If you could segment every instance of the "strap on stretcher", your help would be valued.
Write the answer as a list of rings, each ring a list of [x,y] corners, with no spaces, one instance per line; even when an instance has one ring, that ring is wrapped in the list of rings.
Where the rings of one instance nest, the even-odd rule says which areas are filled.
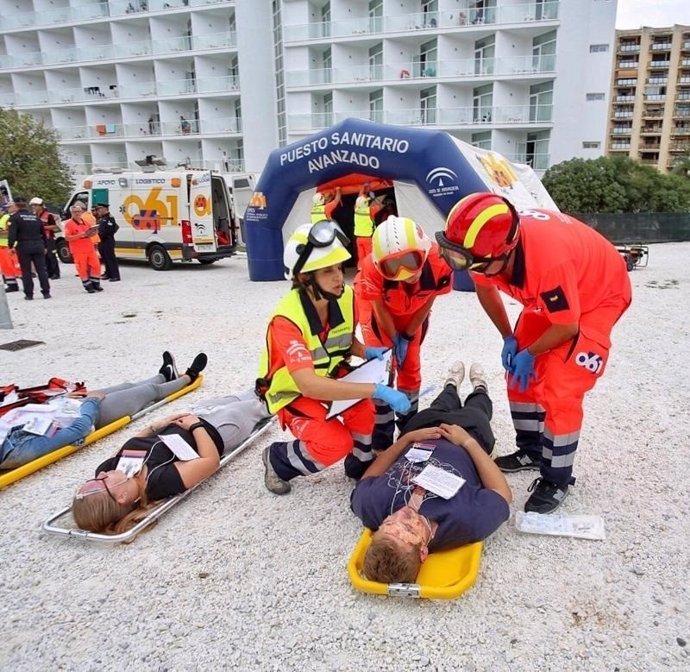
[[[205,480],[182,493],[162,501],[157,505],[150,509],[147,515],[128,531],[112,535],[88,531],[77,528],[61,527],[56,521],[72,512],[70,505],[52,516],[42,524],[42,530],[50,534],[78,539],[83,541],[107,543],[112,544],[130,541],[188,495]],[[257,427],[247,439],[234,449],[223,455],[220,459],[220,466],[216,473],[243,451],[256,439],[268,430],[275,421],[275,417],[271,417]]]

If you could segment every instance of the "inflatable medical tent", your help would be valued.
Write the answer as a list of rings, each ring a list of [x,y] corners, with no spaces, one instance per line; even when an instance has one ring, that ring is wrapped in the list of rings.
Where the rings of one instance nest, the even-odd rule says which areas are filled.
[[[379,124],[360,119],[350,118],[319,133],[272,152],[257,184],[244,218],[250,280],[256,281],[284,279],[282,258],[284,241],[298,225],[309,221],[312,197],[317,186],[355,173],[393,182],[398,213],[418,221],[429,233],[443,228],[446,215],[460,198],[477,191],[492,191],[508,197],[519,209],[538,207],[557,209],[539,179],[529,166],[512,164],[499,154],[471,146],[445,132]]]

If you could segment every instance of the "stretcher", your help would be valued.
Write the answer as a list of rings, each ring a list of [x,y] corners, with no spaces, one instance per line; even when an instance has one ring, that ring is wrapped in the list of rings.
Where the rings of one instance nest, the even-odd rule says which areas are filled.
[[[474,585],[477,579],[483,545],[481,541],[450,550],[431,553],[422,565],[418,574],[416,583],[400,583],[386,584],[366,579],[363,574],[363,564],[365,554],[371,541],[372,531],[365,528],[348,562],[347,568],[350,580],[355,589],[362,592],[399,597],[405,597],[435,599],[454,599]]]
[[[191,488],[177,495],[161,501],[148,510],[146,516],[130,529],[120,534],[105,534],[88,531],[75,527],[74,522],[71,517],[71,506],[66,507],[49,518],[42,525],[42,530],[50,534],[84,541],[105,543],[110,544],[131,542],[138,534],[153,524],[165,513],[176,505],[204,481],[202,481]],[[260,436],[269,429],[275,418],[271,417],[258,425],[247,439],[234,449],[224,454],[220,460],[219,471],[248,447]]]
[[[68,445],[51,452],[15,469],[0,472],[0,489],[5,487],[81,449],[118,430],[154,410],[198,388],[203,383],[203,376],[199,375],[196,380],[189,385],[157,402],[148,406],[132,416],[124,416],[90,433],[80,445]]]

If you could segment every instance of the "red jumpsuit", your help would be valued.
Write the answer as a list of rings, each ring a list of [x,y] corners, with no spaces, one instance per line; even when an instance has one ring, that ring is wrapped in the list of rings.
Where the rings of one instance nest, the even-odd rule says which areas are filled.
[[[392,318],[397,333],[405,333],[412,317],[433,297],[451,292],[452,286],[452,271],[438,253],[437,244],[433,243],[419,279],[414,283],[386,280],[376,268],[371,255],[362,262],[354,282],[357,307],[361,317],[368,316],[369,323],[361,322],[362,334],[366,346],[381,347],[393,347],[392,341],[379,325],[371,307],[374,301],[381,300]],[[396,367],[397,389],[407,395],[411,403],[411,410],[397,421],[401,427],[417,410],[421,380],[420,350],[428,325],[428,318],[417,331],[410,342],[403,366]],[[394,432],[394,415],[389,406],[377,401],[376,406],[377,413],[373,444],[375,449],[385,449],[391,445]]]
[[[96,287],[100,287],[100,261],[97,254],[95,245],[91,238],[81,238],[69,241],[70,252],[74,260],[77,272],[85,288]],[[69,219],[64,225],[64,232],[66,236],[70,236],[78,234],[87,230],[92,227],[83,219],[80,223],[73,219]]]
[[[575,338],[537,356],[535,360],[536,380],[522,393],[514,386],[507,389],[518,446],[536,458],[541,457],[541,475],[558,486],[572,483],[572,469],[583,418],[583,399],[605,370],[611,343],[610,336],[613,327],[631,303],[631,287],[625,263],[615,247],[592,228],[565,214],[550,211],[532,210],[526,214],[521,212],[520,236],[511,279],[500,276],[489,277],[476,273],[471,275],[477,285],[495,286],[524,305],[514,330],[520,350],[530,347],[551,324],[579,324],[579,333]]]

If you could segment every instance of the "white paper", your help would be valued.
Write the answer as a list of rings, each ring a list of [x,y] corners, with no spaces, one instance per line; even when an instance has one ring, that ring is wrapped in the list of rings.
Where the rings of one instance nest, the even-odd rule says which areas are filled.
[[[604,521],[600,516],[579,514],[575,515],[553,514],[541,514],[533,512],[527,512],[517,511],[515,518],[515,526],[520,532],[557,536],[565,536],[596,540],[605,540],[605,534]]]
[[[36,415],[32,417],[23,425],[22,430],[36,435],[43,436],[47,434],[53,422],[51,417],[44,417]]]
[[[118,460],[116,470],[121,471],[131,478],[139,473],[143,466],[145,459],[145,451],[133,450],[124,450]]]
[[[342,382],[361,383],[387,383],[390,367],[390,363],[392,355],[392,350],[389,350],[384,353],[383,361],[375,358],[365,362],[338,380]],[[352,399],[350,400],[342,400],[332,401],[330,409],[326,417],[327,420],[337,416],[360,401],[362,399]]]
[[[445,499],[449,499],[453,497],[466,482],[463,478],[457,475],[430,464],[429,464],[416,476],[411,481],[424,489]]]
[[[190,444],[185,441],[182,437],[176,434],[170,434],[168,435],[159,435],[158,437],[175,455],[180,461],[188,461],[199,458],[198,453],[194,450]]]
[[[412,443],[412,447],[405,453],[405,458],[412,463],[419,463],[427,461],[431,455],[435,447],[435,445],[419,443]]]

